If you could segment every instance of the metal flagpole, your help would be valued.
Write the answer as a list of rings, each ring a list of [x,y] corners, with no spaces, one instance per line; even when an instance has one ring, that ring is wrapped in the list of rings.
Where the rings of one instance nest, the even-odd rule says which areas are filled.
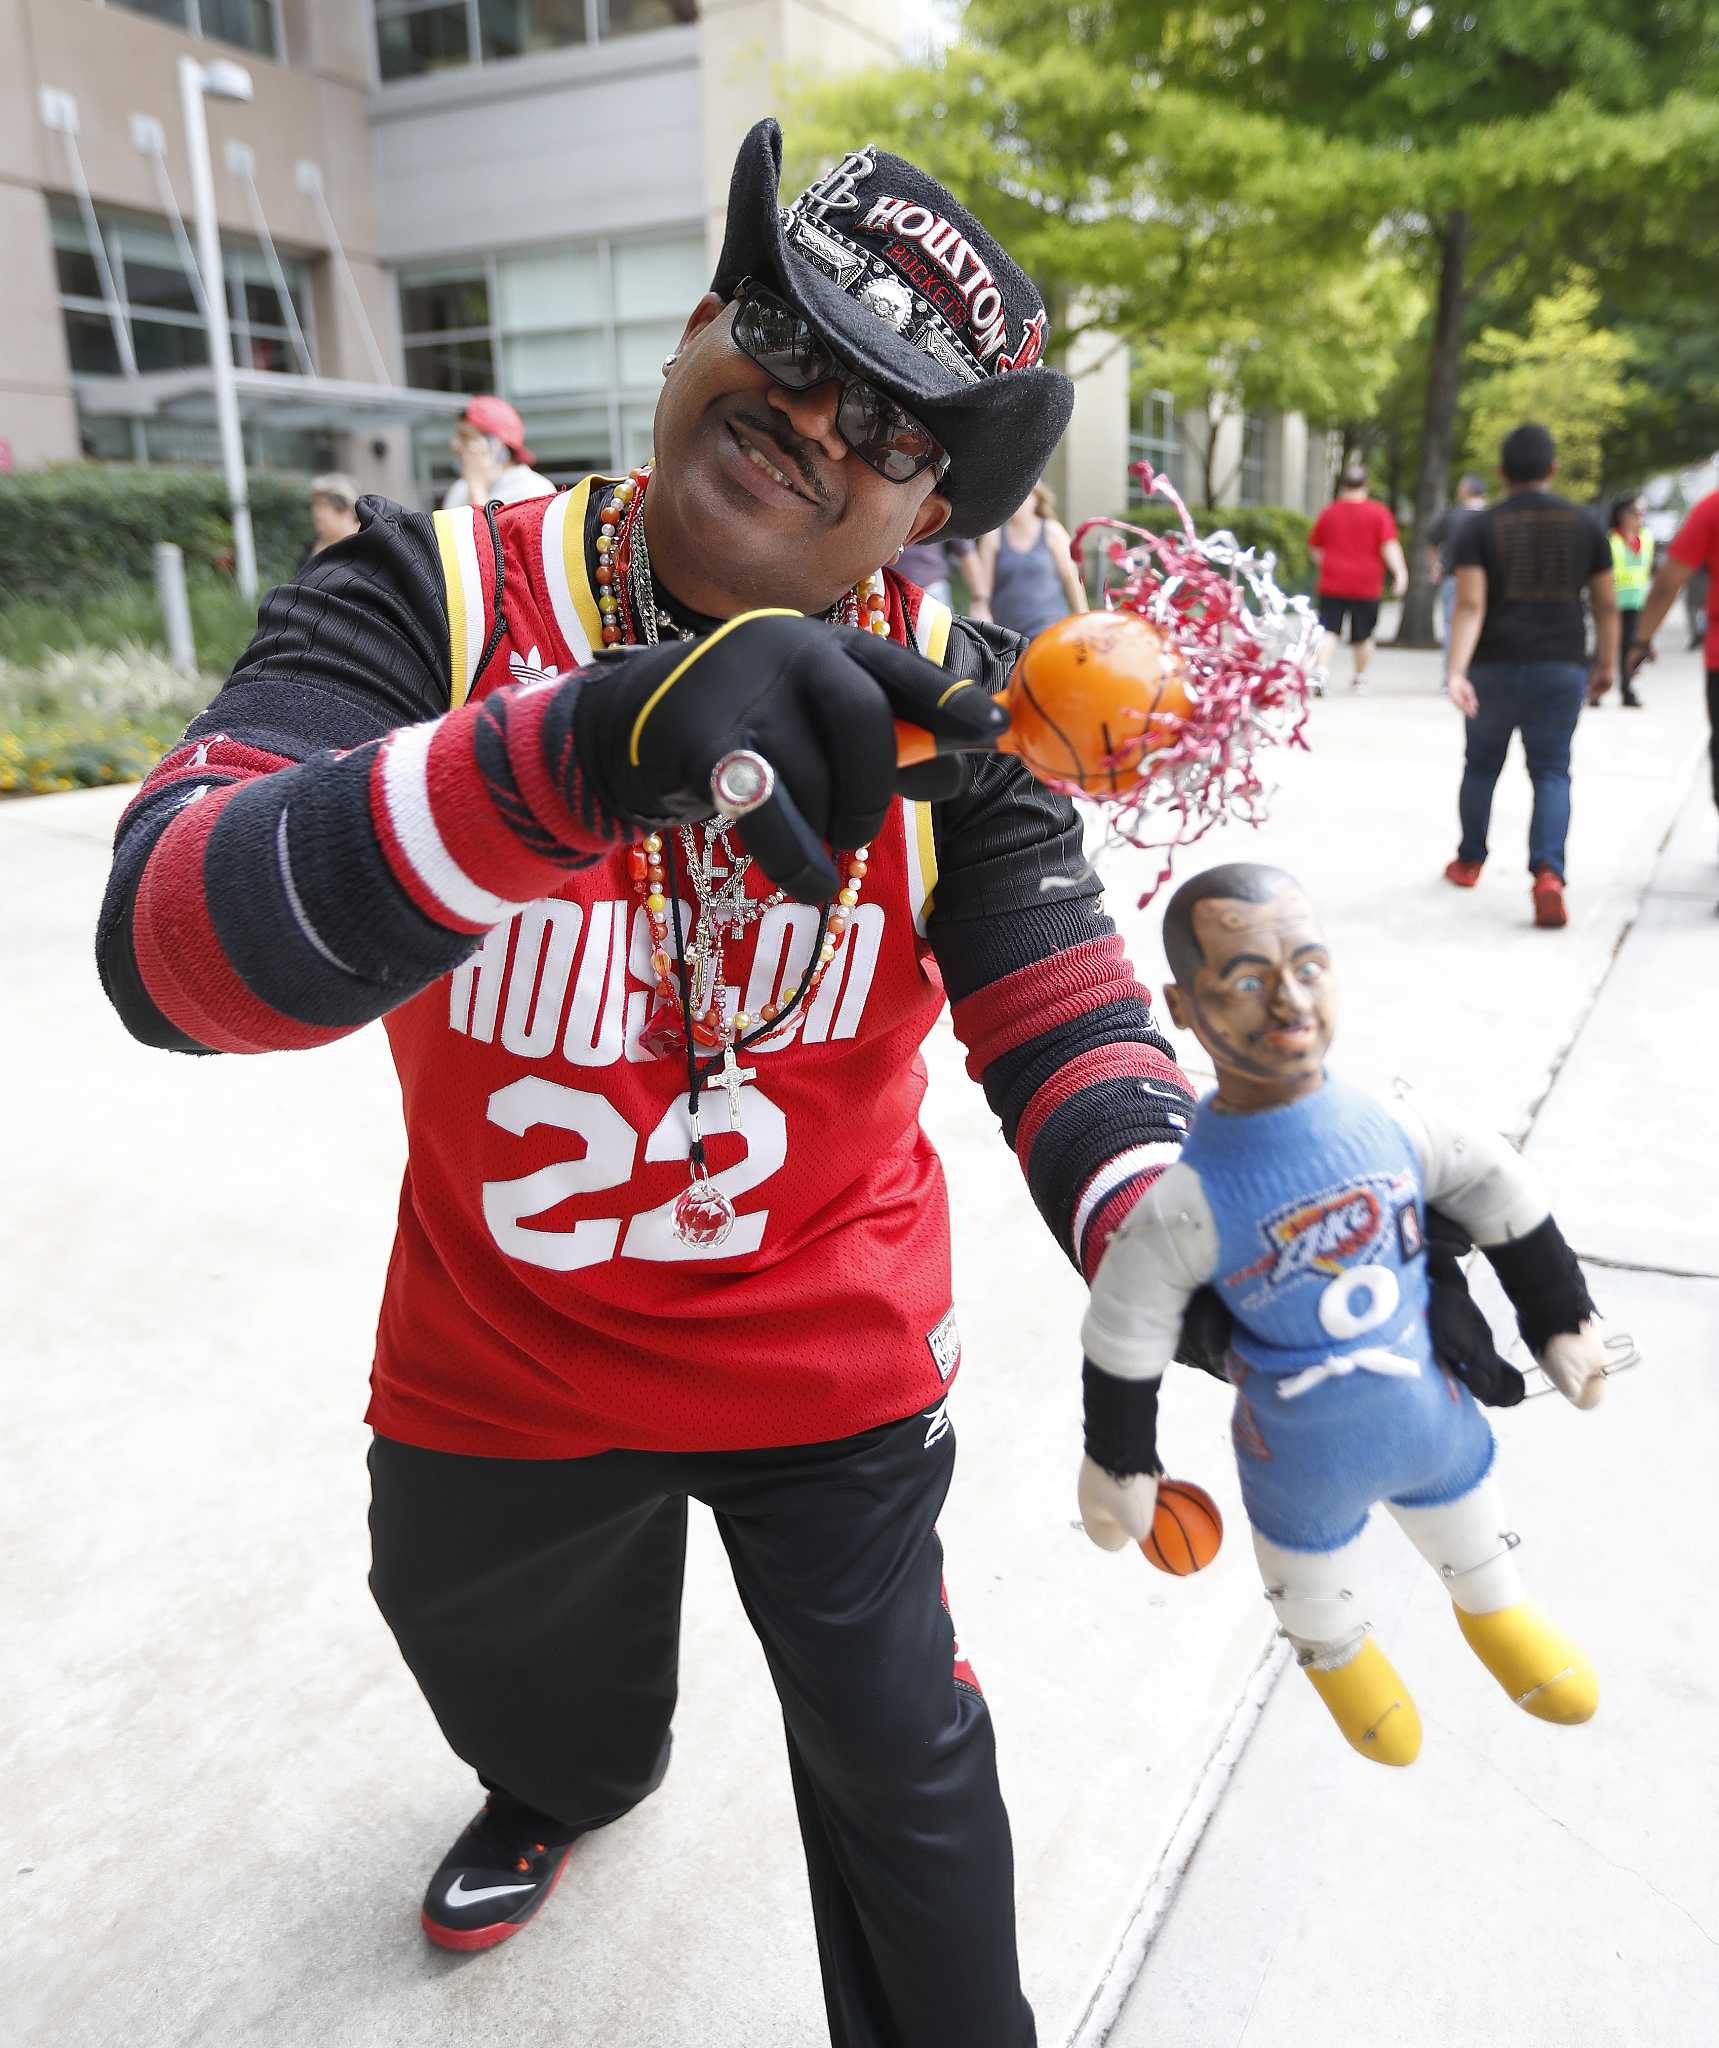
[[[204,102],[205,94],[249,101],[252,93],[251,78],[242,66],[221,59],[206,66],[187,54],[178,59],[181,98],[196,224],[198,258],[204,284],[214,399],[234,535],[235,573],[240,590],[248,600],[256,600],[258,578],[234,372],[232,346]]]

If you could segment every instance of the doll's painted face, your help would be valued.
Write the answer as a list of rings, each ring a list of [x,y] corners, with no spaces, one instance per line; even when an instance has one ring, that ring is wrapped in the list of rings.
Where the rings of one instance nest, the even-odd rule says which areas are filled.
[[[1192,1031],[1213,1062],[1221,1105],[1234,1110],[1258,1110],[1294,1100],[1320,1086],[1336,1020],[1337,988],[1330,955],[1305,894],[1288,880],[1260,902],[1215,895],[1194,904],[1190,921],[1200,957],[1192,975],[1166,988],[1170,1014],[1178,1026]]]

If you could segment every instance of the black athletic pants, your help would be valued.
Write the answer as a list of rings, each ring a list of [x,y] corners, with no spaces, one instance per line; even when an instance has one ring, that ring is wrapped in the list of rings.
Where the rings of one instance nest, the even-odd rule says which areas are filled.
[[[679,1621],[688,1497],[710,1506],[780,1698],[814,1911],[831,2039],[836,2048],[1030,2048],[1036,2037],[1017,1971],[1011,1839],[998,1785],[990,1716],[976,1688],[954,1676],[954,1631],[942,1598],[942,1553],[935,1526],[954,1464],[954,1434],[940,1413],[819,1446],[716,1454],[619,1452],[552,1462],[468,1458],[373,1439],[372,1590],[450,1745],[489,1783],[581,1830],[617,1817],[652,1790],[676,1700]]]
[[[1712,787],[1715,805],[1719,807],[1719,669],[1709,668],[1705,672],[1706,697],[1710,728],[1709,739],[1709,752]]]
[[[1637,696],[1641,677],[1639,673],[1633,680],[1629,677],[1627,667],[1628,656],[1635,639],[1640,615],[1639,610],[1619,607],[1618,677],[1622,697],[1627,701]]]

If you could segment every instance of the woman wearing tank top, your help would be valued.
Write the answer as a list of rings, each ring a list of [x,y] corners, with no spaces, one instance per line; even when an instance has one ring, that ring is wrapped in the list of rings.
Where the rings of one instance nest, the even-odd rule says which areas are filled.
[[[1071,612],[1088,609],[1086,596],[1072,558],[1068,532],[1054,517],[1054,496],[1042,482],[1001,528],[985,536],[977,543],[982,575],[992,586],[989,608],[975,600],[972,612],[1030,637]]]

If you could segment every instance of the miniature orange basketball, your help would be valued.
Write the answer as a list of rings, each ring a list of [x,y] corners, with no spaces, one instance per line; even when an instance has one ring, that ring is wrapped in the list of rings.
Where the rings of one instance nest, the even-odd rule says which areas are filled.
[[[1043,779],[1073,785],[1093,796],[1126,797],[1141,786],[1150,770],[1150,753],[1174,742],[1191,708],[1184,660],[1168,634],[1135,612],[1076,613],[1046,628],[1023,650],[1004,698],[1011,725],[997,744]]]
[[[1214,1501],[1202,1488],[1190,1482],[1167,1478],[1159,1482],[1152,1533],[1140,1546],[1149,1561],[1159,1569],[1176,1576],[1188,1576],[1213,1562],[1221,1546],[1223,1531],[1222,1517]]]

